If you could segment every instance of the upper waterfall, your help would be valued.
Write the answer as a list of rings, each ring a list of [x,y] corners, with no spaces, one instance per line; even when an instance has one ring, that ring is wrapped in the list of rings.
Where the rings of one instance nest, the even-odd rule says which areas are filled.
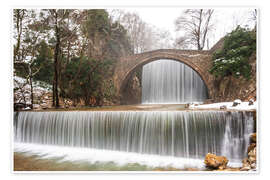
[[[183,63],[178,62],[173,60],[164,59],[152,62],[143,66],[142,79],[142,103],[145,104],[151,103],[158,104],[164,104],[166,103],[171,104],[175,104],[191,102],[203,102],[207,97],[207,89],[203,81],[199,75],[191,68]]]

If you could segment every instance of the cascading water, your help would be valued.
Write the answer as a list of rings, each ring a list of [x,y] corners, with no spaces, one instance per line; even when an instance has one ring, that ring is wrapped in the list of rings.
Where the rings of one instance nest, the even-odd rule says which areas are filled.
[[[142,154],[153,154],[161,156],[181,157],[185,158],[202,159],[208,152],[226,156],[230,161],[241,162],[246,153],[249,139],[249,135],[253,130],[253,117],[251,112],[233,112],[211,111],[91,111],[71,111],[67,112],[21,112],[15,113],[14,120],[14,138],[16,143],[27,143],[49,145],[102,149],[124,152],[132,152]]]
[[[207,89],[202,79],[193,69],[186,65],[182,63],[172,60],[164,59],[152,62],[143,66],[142,79],[142,104],[175,104],[191,102],[203,102],[207,97]]]

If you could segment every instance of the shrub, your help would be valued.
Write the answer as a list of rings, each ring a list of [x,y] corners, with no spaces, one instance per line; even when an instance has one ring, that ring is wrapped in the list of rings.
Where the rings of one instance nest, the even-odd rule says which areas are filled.
[[[233,75],[234,77],[238,77],[242,76],[247,79],[250,79],[251,71],[251,66],[249,63],[249,58],[256,50],[256,31],[251,31],[245,28],[238,26],[237,28],[227,35],[225,36],[224,41],[224,45],[222,49],[218,50],[214,53],[212,58],[213,62],[212,69],[211,67],[210,72],[216,77],[222,77],[229,76]]]

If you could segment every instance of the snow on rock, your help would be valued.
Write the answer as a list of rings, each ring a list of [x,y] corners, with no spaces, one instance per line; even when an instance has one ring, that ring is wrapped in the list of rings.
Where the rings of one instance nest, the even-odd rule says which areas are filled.
[[[254,104],[254,100],[252,99],[250,99],[249,102],[248,106],[249,105],[253,105]]]
[[[237,106],[243,102],[239,99],[238,99],[234,100],[232,107],[233,106]]]
[[[249,105],[249,102],[242,102],[236,106],[233,106],[233,103],[235,102],[222,102],[218,103],[208,104],[196,105],[198,106],[193,105],[193,104],[188,107],[191,109],[220,109],[220,107],[225,107],[225,105],[227,109],[236,110],[253,110],[257,109],[257,103],[256,101],[251,105]]]

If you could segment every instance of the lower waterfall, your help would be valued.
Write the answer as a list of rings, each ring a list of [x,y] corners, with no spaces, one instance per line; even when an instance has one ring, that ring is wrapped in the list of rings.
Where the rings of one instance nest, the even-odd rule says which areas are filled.
[[[203,102],[207,97],[207,89],[203,81],[199,75],[190,67],[182,63],[172,60],[162,59],[164,60],[160,60],[152,62],[143,66],[142,77],[142,104],[174,104],[194,102]]]
[[[122,152],[131,152],[141,154],[152,154],[160,156],[182,157],[186,158],[203,159],[208,152],[226,156],[231,161],[240,162],[246,156],[246,152],[249,141],[249,136],[253,131],[253,117],[251,112],[234,112],[212,111],[74,111],[60,112],[20,112],[14,113],[14,139],[16,143],[29,143],[39,145],[50,145],[112,150]]]

